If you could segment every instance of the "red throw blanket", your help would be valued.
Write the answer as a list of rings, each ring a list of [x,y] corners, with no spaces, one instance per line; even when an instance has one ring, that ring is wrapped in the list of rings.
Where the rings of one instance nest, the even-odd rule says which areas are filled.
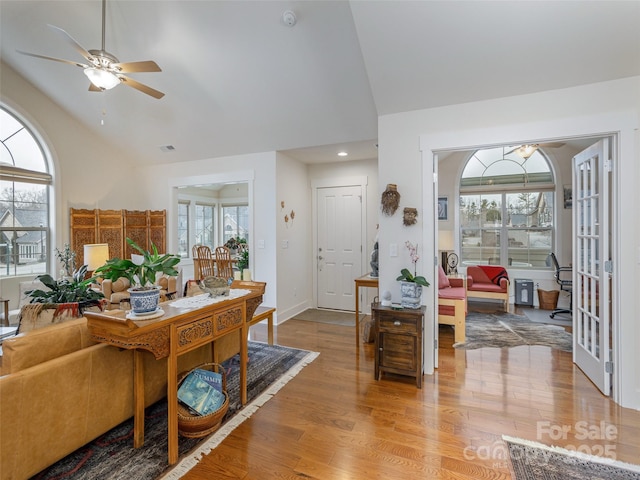
[[[501,266],[485,265],[478,265],[485,273],[494,284],[499,285],[502,278],[509,279],[508,274],[505,268]]]

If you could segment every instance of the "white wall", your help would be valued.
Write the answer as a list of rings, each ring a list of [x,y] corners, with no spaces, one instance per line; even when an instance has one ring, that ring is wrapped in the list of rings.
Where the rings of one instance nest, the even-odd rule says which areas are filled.
[[[159,165],[152,168],[137,168],[134,174],[145,182],[139,186],[148,196],[148,209],[167,209],[168,251],[177,250],[177,186],[188,185],[202,185],[245,180],[248,184],[248,197],[250,208],[250,244],[252,276],[254,280],[268,282],[263,302],[264,306],[277,306],[276,232],[273,225],[276,218],[276,199],[275,195],[276,173],[276,152],[261,153],[208,159],[164,165]]]
[[[281,322],[313,306],[311,286],[312,285],[311,268],[313,254],[311,236],[312,224],[310,188],[307,171],[307,166],[281,153],[277,153],[276,216],[275,225],[277,237],[276,242],[278,296],[277,300],[279,315],[277,321]],[[294,218],[290,218],[293,210]],[[284,222],[286,214],[288,221]]]
[[[612,286],[617,295],[613,308],[614,335],[619,345],[614,361],[618,380],[614,386],[617,401],[624,406],[640,409],[640,376],[637,369],[640,364],[640,326],[636,320],[636,313],[640,308],[640,229],[636,211],[640,198],[637,186],[640,182],[638,128],[640,108],[640,76],[620,80],[534,94],[383,116],[379,118],[379,161],[380,183],[397,183],[405,205],[419,203],[425,210],[434,211],[432,197],[421,193],[430,189],[433,152],[492,144],[526,143],[578,136],[592,136],[619,131],[619,163],[614,170],[613,200],[618,207],[618,214],[614,220],[613,248],[615,271]],[[395,276],[407,262],[406,254],[394,258],[387,255],[391,243],[401,244],[408,238],[433,247],[434,220],[427,214],[419,218],[420,226],[410,231],[398,229],[396,217],[381,217],[381,272],[380,287],[398,293]],[[433,357],[434,322],[433,317],[434,289],[430,289],[423,299],[429,310],[425,338],[425,372],[431,372],[434,366]],[[419,268],[433,278],[435,264],[433,250],[422,256]],[[425,152],[423,164],[421,149]]]

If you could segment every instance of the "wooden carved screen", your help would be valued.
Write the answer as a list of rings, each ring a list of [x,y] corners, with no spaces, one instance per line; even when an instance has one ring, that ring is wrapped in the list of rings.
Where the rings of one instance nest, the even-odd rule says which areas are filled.
[[[127,237],[131,238],[144,249],[149,249],[152,242],[156,245],[160,253],[166,253],[166,210],[156,211],[103,210],[74,209],[70,209],[71,247],[76,253],[76,266],[78,267],[84,264],[84,244],[107,243],[109,247],[109,258],[130,258],[131,253],[135,253],[126,242]]]
[[[123,235],[123,219],[121,210],[98,210],[97,213],[98,222],[97,227],[97,243],[107,243],[109,246],[109,258],[123,258],[123,245],[125,241]]]
[[[76,253],[76,269],[84,264],[84,252],[83,246],[86,244],[96,244],[97,217],[94,210],[80,209],[72,209],[70,213],[71,243],[71,249]]]
[[[158,249],[159,253],[166,253],[166,215],[164,210],[160,211],[148,211],[149,239],[150,243],[149,248],[152,242]]]
[[[125,238],[130,238],[143,249],[147,250],[150,246],[148,242],[148,232],[147,215],[146,211],[135,211],[123,210],[124,216],[124,228]],[[131,254],[140,254],[125,242],[125,257],[130,258]]]

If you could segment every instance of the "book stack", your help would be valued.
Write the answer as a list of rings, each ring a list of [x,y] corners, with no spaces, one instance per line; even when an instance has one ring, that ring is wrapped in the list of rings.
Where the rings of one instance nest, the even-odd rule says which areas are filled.
[[[198,368],[189,373],[182,382],[178,391],[178,400],[186,406],[195,415],[207,415],[217,411],[224,403],[226,399],[226,395],[223,391],[223,385],[222,376],[220,373]]]

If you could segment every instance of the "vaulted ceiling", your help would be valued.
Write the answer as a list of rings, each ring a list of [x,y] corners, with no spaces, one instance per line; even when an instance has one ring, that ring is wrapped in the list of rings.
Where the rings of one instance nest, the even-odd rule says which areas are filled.
[[[133,73],[129,76],[166,94],[160,101],[122,84],[106,92],[88,92],[89,82],[79,67],[18,54],[16,49],[82,63],[85,59],[47,23],[62,28],[86,49],[101,49],[101,0],[0,1],[0,59],[83,123],[135,154],[142,164],[167,163],[282,149],[309,163],[339,160],[335,155],[340,148],[355,147],[348,160],[376,157],[377,119],[379,115],[542,91],[640,75],[640,1],[271,1],[107,0],[105,49],[123,61],[155,60],[162,69],[161,73]],[[297,21],[291,28],[283,22],[283,12],[293,10]],[[168,144],[176,148],[168,154],[159,148]]]

